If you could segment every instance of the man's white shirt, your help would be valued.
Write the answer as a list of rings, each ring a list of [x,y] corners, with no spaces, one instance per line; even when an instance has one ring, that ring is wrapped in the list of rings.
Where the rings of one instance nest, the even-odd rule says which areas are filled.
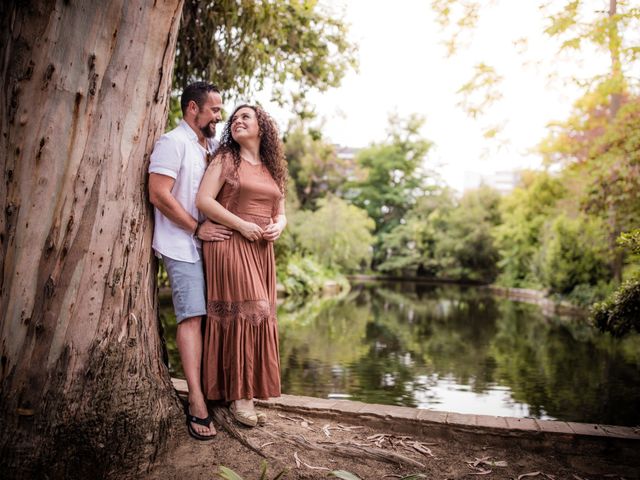
[[[199,144],[197,135],[183,119],[176,128],[162,135],[156,143],[150,160],[149,173],[165,175],[176,180],[172,190],[172,196],[196,219],[203,219],[196,207],[195,202],[197,192],[207,166],[206,159],[207,150]],[[153,248],[158,256],[163,255],[176,260],[194,263],[199,259],[198,250],[201,243],[192,234],[171,221],[155,208],[155,222],[153,242]],[[219,144],[216,139],[207,139],[209,152],[213,153]]]

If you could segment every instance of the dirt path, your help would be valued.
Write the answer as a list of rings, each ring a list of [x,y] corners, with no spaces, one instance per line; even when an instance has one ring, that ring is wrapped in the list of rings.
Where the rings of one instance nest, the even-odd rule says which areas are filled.
[[[217,409],[216,418],[219,432],[213,442],[201,442],[191,439],[183,427],[175,440],[175,449],[161,461],[148,478],[160,480],[217,479],[220,465],[231,468],[246,480],[259,480],[263,457],[255,451],[260,451],[266,458],[269,468],[266,478],[271,480],[283,469],[288,470],[283,479],[312,479],[329,478],[329,471],[344,470],[352,473],[364,480],[375,480],[401,478],[414,474],[423,474],[413,478],[442,479],[482,478],[493,479],[550,479],[591,480],[640,479],[640,454],[638,460],[620,462],[614,453],[593,452],[567,453],[567,449],[554,449],[552,444],[537,449],[524,445],[516,439],[500,446],[488,436],[451,435],[446,439],[439,435],[394,433],[378,426],[374,428],[352,417],[342,419],[338,417],[302,415],[284,410],[262,408],[268,416],[267,426],[252,429],[236,427],[224,409]]]

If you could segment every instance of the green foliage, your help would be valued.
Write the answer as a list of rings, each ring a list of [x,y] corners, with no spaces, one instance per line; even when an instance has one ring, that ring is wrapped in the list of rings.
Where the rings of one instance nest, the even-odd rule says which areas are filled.
[[[633,231],[621,234],[618,240],[619,245],[630,250],[634,255],[640,255],[640,229],[635,229]]]
[[[501,84],[503,77],[497,73],[494,68],[484,63],[480,63],[474,66],[474,73],[470,80],[465,83],[458,89],[457,93],[461,98],[458,104],[468,116],[474,119],[481,115],[492,105],[502,98]]]
[[[427,190],[427,174],[422,167],[424,159],[432,144],[421,137],[419,131],[424,122],[420,117],[414,115],[404,120],[394,116],[389,119],[390,127],[389,137],[386,142],[374,145],[359,152],[356,160],[359,168],[364,172],[365,179],[349,183],[350,190],[346,195],[358,206],[366,210],[368,214],[376,222],[376,233],[386,233],[401,223],[406,213]]]
[[[358,476],[350,472],[343,470],[335,470],[337,471],[332,471],[327,475],[330,477],[334,477],[339,478],[343,480],[362,480]]]
[[[550,220],[556,212],[556,204],[566,192],[560,180],[545,172],[535,173],[530,172],[523,175],[523,185],[504,198],[501,204],[502,223],[494,229],[496,244],[501,258],[498,264],[501,270],[499,282],[504,285],[515,287],[541,287],[540,276],[535,267],[534,260],[541,244],[543,228]]]
[[[446,260],[436,258],[435,247],[437,242],[438,232],[443,231],[450,211],[454,208],[454,200],[452,190],[444,189],[437,189],[419,199],[411,210],[406,214],[406,221],[395,227],[389,232],[380,234],[380,262],[377,267],[379,271],[396,274],[421,275],[436,277],[440,272],[442,263]]]
[[[442,265],[441,275],[448,278],[489,282],[494,281],[498,273],[497,265],[499,256],[492,233],[493,229],[500,221],[501,216],[499,208],[500,200],[498,192],[487,187],[482,187],[476,190],[467,192],[450,214],[443,229],[437,229],[434,259],[452,259],[448,264]]]
[[[608,299],[603,302],[595,304],[591,312],[592,320],[597,328],[604,332],[607,331],[616,336],[622,336],[633,330],[640,333],[640,275],[637,278],[626,281]]]
[[[158,265],[157,281],[159,289],[160,288],[165,288],[170,287],[170,284],[168,276],[166,269],[162,260],[159,260]]]
[[[340,194],[340,190],[353,167],[348,161],[339,158],[333,145],[325,142],[318,131],[305,128],[304,124],[300,122],[288,131],[285,137],[285,152],[288,163],[290,176],[294,181],[295,189],[301,205],[305,209],[315,209],[317,200],[330,193]]]
[[[231,469],[227,467],[220,465],[217,474],[219,477],[225,480],[245,480],[241,476]],[[258,480],[267,480],[267,473],[268,465],[266,461],[262,461],[261,466],[261,474]],[[278,473],[272,480],[279,480],[283,478],[286,472],[286,469]]]
[[[185,0],[177,44],[177,50],[174,71],[174,87],[180,89],[192,80],[203,79],[211,81],[232,97],[261,90],[272,85],[275,100],[284,101],[285,83],[289,90],[294,84],[299,90],[294,94],[300,98],[311,89],[325,90],[338,85],[347,71],[356,66],[355,46],[347,40],[347,26],[343,21],[328,14],[317,1],[280,0],[265,2],[250,0]]]
[[[462,280],[469,280],[490,282],[496,278],[497,270],[498,254],[491,231],[500,222],[499,193],[487,187],[468,192],[457,202],[450,190],[444,189],[422,198],[407,215],[405,222],[382,236],[381,249],[385,255],[384,261],[378,266],[379,270],[392,273],[406,273]]]
[[[365,211],[335,196],[329,196],[318,201],[319,208],[315,211],[305,211],[300,213],[293,222],[292,228],[298,244],[303,251],[311,253],[324,265],[333,270],[348,272],[360,270],[368,265],[371,258],[374,239],[371,233],[375,226]]]
[[[606,218],[613,227],[612,238],[616,238],[621,231],[629,230],[640,224],[640,152],[640,99],[634,99],[621,108],[614,122],[610,124],[602,136],[592,142],[586,167],[587,184],[583,202],[584,209],[588,212],[597,214]]]
[[[540,252],[541,271],[540,276],[543,284],[549,287],[553,293],[568,294],[578,285],[595,286],[602,282],[607,282],[611,277],[607,244],[607,228],[599,218],[590,218],[583,215],[572,219],[562,214],[554,219],[549,230],[545,236]]]
[[[302,297],[321,293],[324,286],[327,281],[333,281],[338,282],[343,290],[348,289],[348,281],[339,273],[324,266],[312,255],[301,255],[296,253],[290,255],[288,261],[283,269],[279,271],[278,279],[283,285],[287,295],[292,296]]]
[[[625,282],[608,298],[603,302],[595,304],[592,309],[591,318],[595,326],[602,331],[607,331],[616,336],[622,336],[633,330],[640,333],[640,273],[636,272],[634,276]],[[640,229],[636,229],[630,232],[622,234],[619,239],[619,243],[630,250],[635,255],[640,254]]]

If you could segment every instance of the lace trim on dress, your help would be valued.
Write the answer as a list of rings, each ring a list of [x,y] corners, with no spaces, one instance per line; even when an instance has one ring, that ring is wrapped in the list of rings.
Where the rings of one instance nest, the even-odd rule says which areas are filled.
[[[229,302],[213,300],[207,302],[207,313],[208,317],[222,324],[223,327],[227,327],[231,321],[238,319],[243,319],[248,321],[254,326],[258,326],[265,320],[276,317],[276,306],[265,300],[254,300],[235,302]]]

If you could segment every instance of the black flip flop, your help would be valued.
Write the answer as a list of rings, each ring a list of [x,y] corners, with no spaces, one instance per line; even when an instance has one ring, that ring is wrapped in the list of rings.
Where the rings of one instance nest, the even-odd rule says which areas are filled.
[[[187,425],[190,436],[198,440],[203,441],[209,441],[215,438],[216,434],[209,436],[205,436],[198,433],[194,430],[191,424],[192,422],[204,426],[209,427],[213,421],[210,415],[205,418],[201,418],[187,413]]]

